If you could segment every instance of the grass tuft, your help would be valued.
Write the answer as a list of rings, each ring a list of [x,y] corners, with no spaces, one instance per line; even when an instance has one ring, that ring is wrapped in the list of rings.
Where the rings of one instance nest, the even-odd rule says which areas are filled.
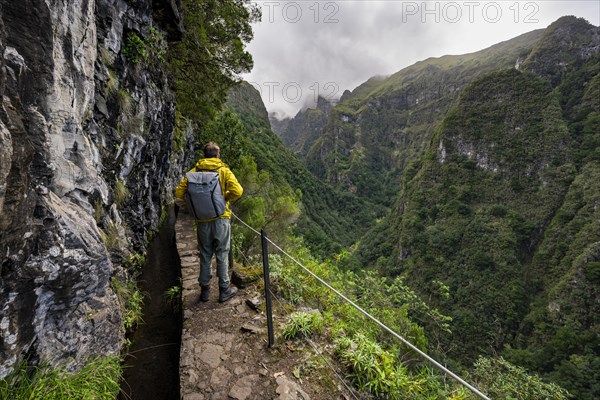
[[[283,329],[282,334],[285,339],[293,339],[302,336],[308,336],[313,333],[320,332],[323,328],[323,318],[319,312],[307,312],[301,311],[299,312],[295,312],[290,315]]]
[[[56,400],[72,399],[93,400],[110,400],[115,399],[119,392],[122,373],[121,358],[117,355],[92,358],[83,369],[75,373],[70,373],[59,367],[52,367],[47,364],[43,364],[39,366],[32,366],[22,362],[5,378],[0,381],[0,399]]]
[[[146,261],[145,254],[139,253],[135,253],[126,258],[123,263],[124,268],[131,273],[137,273],[141,271]]]
[[[128,189],[123,181],[119,179],[116,183],[114,189],[114,200],[117,205],[117,206],[121,206],[129,196],[130,194],[129,190]]]
[[[117,95],[117,102],[121,111],[125,116],[129,117],[133,117],[133,112],[134,104],[132,95],[125,89],[119,89]]]
[[[101,47],[99,52],[99,56],[100,60],[104,65],[109,66],[114,64],[116,56],[110,49],[103,47]]]
[[[171,305],[174,311],[176,312],[180,310],[182,305],[182,285],[176,285],[171,287],[165,292],[165,296],[167,303]]]
[[[96,223],[99,223],[102,219],[104,215],[104,213],[103,204],[101,199],[98,199],[94,201],[94,216]]]
[[[121,310],[123,325],[126,331],[130,331],[136,326],[143,323],[143,305],[144,297],[134,281],[123,282],[117,278],[113,276],[111,283],[113,289],[118,298]]]
[[[106,230],[100,229],[100,233],[102,240],[109,251],[121,249],[125,244],[125,240],[120,234],[118,225],[113,222],[108,222]]]
[[[117,95],[119,91],[119,84],[117,76],[115,71],[109,68],[108,70],[109,76],[106,85],[105,93],[107,97],[111,97]]]

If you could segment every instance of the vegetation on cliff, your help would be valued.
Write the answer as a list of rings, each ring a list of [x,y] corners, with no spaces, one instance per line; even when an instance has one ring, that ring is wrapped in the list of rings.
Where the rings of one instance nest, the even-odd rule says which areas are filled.
[[[528,290],[522,276],[528,249],[536,246],[537,236],[558,207],[574,173],[574,167],[569,162],[570,146],[565,141],[566,127],[561,119],[558,101],[547,82],[535,75],[514,70],[506,70],[482,77],[464,90],[456,108],[447,115],[420,169],[412,179],[408,178],[398,201],[404,212],[397,215],[396,232],[398,244],[382,272],[388,275],[407,274],[411,284],[423,293],[434,293],[436,289],[431,283],[433,279],[441,279],[450,289],[450,298],[433,300],[452,315],[454,336],[471,338],[465,346],[450,339],[444,346],[452,356],[472,361],[480,354],[500,349],[517,329],[527,307],[526,294]]]
[[[357,253],[364,262],[375,267],[385,275],[405,277],[408,284],[442,311],[452,317],[452,336],[443,337],[443,352],[452,359],[470,364],[480,354],[502,353],[509,360],[539,373],[566,388],[580,399],[598,398],[598,325],[596,265],[600,257],[598,250],[597,179],[599,153],[598,54],[586,50],[597,47],[599,29],[575,18],[567,17],[558,21],[545,32],[521,69],[500,70],[476,79],[462,91],[456,103],[444,117],[427,149],[404,170],[399,196],[391,218],[375,227],[362,240]],[[546,48],[558,31],[563,32],[560,49],[566,61],[557,73],[555,52]],[[449,288],[449,298],[437,297],[437,279]]]
[[[418,161],[430,142],[438,125],[463,89],[477,77],[500,68],[512,68],[518,60],[524,60],[542,34],[542,31],[534,31],[475,53],[426,59],[385,78],[372,78],[344,96],[338,105],[334,107],[320,137],[315,141],[307,155],[307,163],[312,173],[342,189],[350,191],[377,204],[393,207],[403,171],[413,162]]]
[[[563,17],[543,31],[535,31],[477,53],[425,60],[386,78],[373,78],[349,93],[332,109],[328,120],[306,159],[312,173],[341,189],[391,210],[377,221],[345,260],[343,269],[357,272],[371,267],[387,278],[401,277],[422,299],[451,318],[450,334],[436,334],[431,321],[421,321],[431,349],[449,362],[468,367],[482,355],[501,354],[509,361],[540,374],[544,380],[560,384],[579,399],[600,397],[598,345],[598,272],[599,268],[598,167],[600,156],[600,96],[599,29],[581,18]],[[521,371],[498,361],[477,362],[478,370],[518,375]],[[490,392],[502,397],[507,394],[490,386]]]
[[[177,97],[177,108],[185,116],[201,124],[210,120],[225,102],[228,90],[238,81],[238,74],[249,71],[253,64],[251,55],[245,50],[245,45],[254,37],[250,23],[260,19],[260,9],[246,0],[209,1],[183,0],[183,10],[185,31],[182,40],[171,47],[171,68],[175,77],[175,85]]]

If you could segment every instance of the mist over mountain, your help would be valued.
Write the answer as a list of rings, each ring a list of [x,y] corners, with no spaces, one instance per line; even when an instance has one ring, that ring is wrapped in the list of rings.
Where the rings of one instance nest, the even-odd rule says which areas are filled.
[[[253,58],[246,48],[260,13],[258,4],[235,0],[0,1],[0,187],[0,337],[0,399],[148,398],[132,394],[140,386],[156,397],[159,389],[173,398],[275,398],[291,387],[302,398],[356,398],[473,400],[475,394],[416,349],[447,365],[494,399],[600,399],[600,28],[572,15],[473,53],[428,58],[386,76],[378,75],[386,55],[363,39],[398,41],[375,23],[418,31],[433,39],[442,25],[397,24],[407,13],[384,2],[357,4],[346,9],[349,25],[318,26],[323,40],[285,40],[306,29],[308,22],[296,24],[276,38],[286,46],[267,83],[277,83],[279,71],[299,52],[309,64],[298,81],[310,81],[314,71],[326,68],[330,76],[292,118],[268,113],[259,87],[238,77],[253,68]],[[205,143],[218,142],[222,157],[245,190],[232,205],[230,270],[240,290],[231,303],[218,303],[216,278],[208,304],[200,301],[197,221],[176,218],[186,213],[184,202],[174,200],[175,187],[203,154]],[[264,338],[262,294],[274,296],[277,345],[269,349]],[[335,77],[372,69],[373,76],[351,90],[322,91]],[[267,259],[257,230],[267,232],[274,248]],[[271,286],[258,280],[265,273],[263,261],[270,262]],[[312,12],[340,5],[316,2]],[[375,9],[368,17],[355,10]]]
[[[404,276],[415,290],[451,316],[453,336],[435,340],[449,358],[470,363],[480,354],[500,353],[512,361],[540,373],[569,389],[580,400],[600,397],[599,321],[598,315],[600,248],[599,188],[597,184],[600,162],[600,30],[583,19],[564,16],[546,29],[534,31],[476,53],[427,59],[385,78],[373,78],[343,96],[339,104],[332,108],[326,121],[303,112],[279,127],[282,141],[301,156],[312,173],[336,187],[388,208],[390,213],[360,240],[356,253],[361,268],[374,268],[386,276]],[[440,284],[450,289],[449,297],[439,297]]]
[[[315,107],[308,107],[298,112],[294,118],[290,118],[278,119],[274,116],[268,116],[273,130],[280,138],[284,145],[289,148],[302,158],[306,157],[310,149],[316,140],[322,135],[322,131],[328,120],[331,111],[334,105],[332,102],[320,96]]]

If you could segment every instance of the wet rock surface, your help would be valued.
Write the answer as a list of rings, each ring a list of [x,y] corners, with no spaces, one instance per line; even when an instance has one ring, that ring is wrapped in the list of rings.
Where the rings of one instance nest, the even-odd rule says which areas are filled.
[[[118,299],[111,286],[111,279],[128,274],[119,265],[132,252],[141,252],[150,233],[158,227],[163,204],[168,201],[183,167],[176,157],[170,157],[174,118],[174,99],[164,66],[133,64],[122,55],[123,44],[131,31],[143,37],[154,24],[153,7],[162,8],[160,24],[177,32],[180,20],[171,21],[180,2],[172,0],[126,2],[122,0],[26,0],[20,1],[0,0],[0,148],[0,378],[6,376],[20,359],[28,358],[31,363],[42,360],[74,370],[81,368],[91,357],[119,353],[123,345],[124,332]],[[117,184],[126,189],[121,200],[117,200]],[[109,235],[115,244],[107,245]]]

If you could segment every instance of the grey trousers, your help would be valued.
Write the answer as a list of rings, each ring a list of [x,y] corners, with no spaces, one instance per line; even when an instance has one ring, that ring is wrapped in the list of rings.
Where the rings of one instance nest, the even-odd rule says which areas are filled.
[[[220,218],[213,221],[207,222],[202,222],[197,224],[197,235],[200,254],[200,269],[199,282],[201,286],[208,286],[212,277],[211,270],[211,260],[214,252],[217,262],[217,275],[219,279],[219,288],[226,289],[230,283],[228,267],[230,244],[230,234],[231,230],[230,219],[224,218]]]

